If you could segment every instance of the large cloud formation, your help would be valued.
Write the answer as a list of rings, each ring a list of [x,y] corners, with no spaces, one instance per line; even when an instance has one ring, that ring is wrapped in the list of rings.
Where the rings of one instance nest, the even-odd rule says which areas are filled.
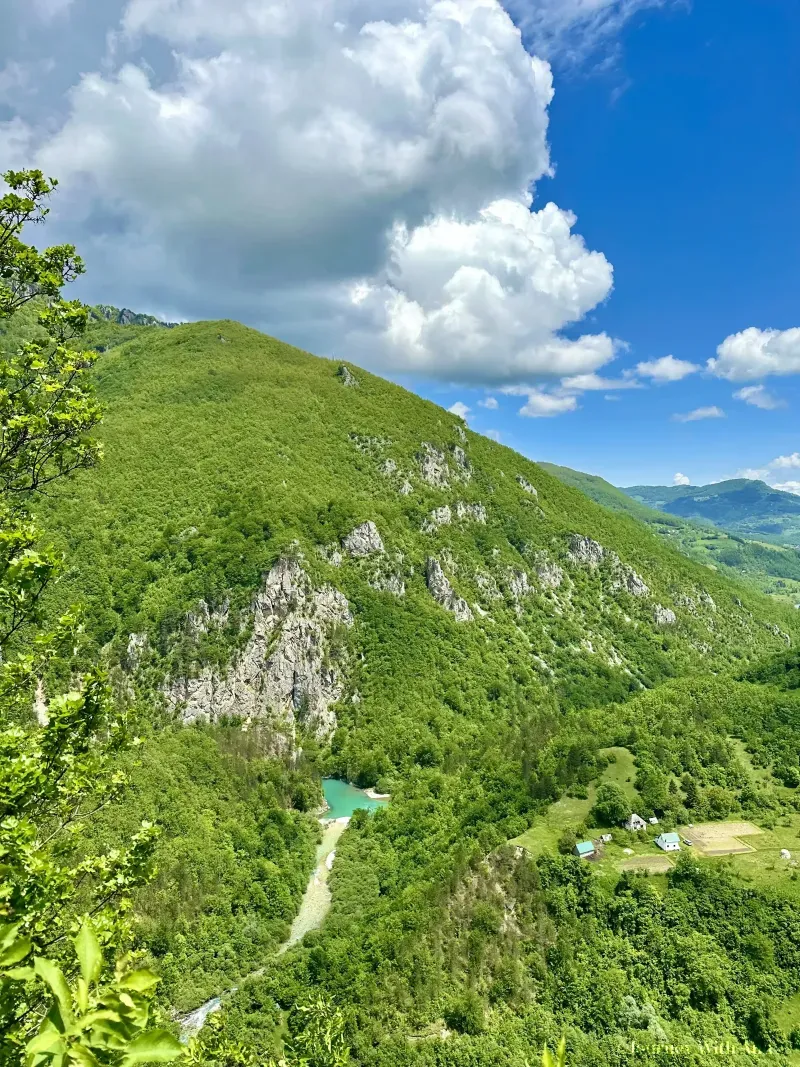
[[[717,357],[708,360],[708,368],[714,375],[733,381],[747,381],[769,376],[782,376],[800,373],[800,327],[783,330],[750,328],[729,336],[717,347]]]
[[[532,185],[551,170],[546,136],[552,81],[549,65],[526,52],[518,31],[498,0],[233,0],[129,0],[103,73],[85,74],[71,91],[69,114],[58,132],[38,142],[38,163],[63,179],[60,209],[78,235],[101,296],[184,317],[232,314],[322,352],[347,353],[377,368],[475,384],[500,385],[591,373],[614,357],[614,343],[605,334],[564,337],[561,329],[579,321],[611,292],[613,270],[600,252],[590,252],[572,229],[576,219],[551,203],[532,213]],[[19,152],[24,133],[36,144],[36,132],[14,128],[0,135]],[[148,53],[162,58],[152,66],[143,60]]]

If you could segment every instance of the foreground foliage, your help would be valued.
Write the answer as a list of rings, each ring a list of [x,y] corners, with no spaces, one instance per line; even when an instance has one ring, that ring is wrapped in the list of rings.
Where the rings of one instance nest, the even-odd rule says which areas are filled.
[[[23,225],[43,221],[53,182],[35,171],[6,173],[7,192],[0,200],[0,319],[37,298],[48,299],[38,319],[40,334],[0,360],[0,800],[0,969],[0,1062],[7,1064],[128,1064],[174,1059],[181,1051],[174,1037],[149,1028],[149,995],[158,978],[119,961],[113,977],[101,983],[103,945],[115,955],[127,939],[131,889],[145,881],[154,839],[153,827],[145,823],[120,850],[89,856],[77,856],[68,841],[77,825],[115,797],[123,781],[112,765],[125,736],[124,718],[112,711],[104,675],[95,668],[86,671],[73,688],[40,705],[38,727],[30,721],[34,692],[54,659],[68,664],[78,625],[74,616],[64,615],[51,632],[41,629],[41,598],[59,566],[55,554],[39,547],[39,535],[28,513],[29,501],[46,485],[96,461],[100,449],[88,435],[100,417],[87,380],[91,360],[68,343],[86,327],[86,309],[60,300],[60,288],[83,270],[71,245],[40,252],[20,240]]]

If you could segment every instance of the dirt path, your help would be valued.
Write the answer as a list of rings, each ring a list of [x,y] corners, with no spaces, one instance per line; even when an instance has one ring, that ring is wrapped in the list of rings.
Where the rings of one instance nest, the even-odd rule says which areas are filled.
[[[289,936],[276,952],[280,955],[311,931],[320,927],[331,906],[331,893],[328,885],[336,844],[349,823],[349,816],[323,822],[323,836],[316,853],[315,866],[308,883],[298,912],[292,924]],[[236,986],[210,999],[193,1011],[179,1018],[182,1040],[187,1040],[202,1028],[208,1016],[221,1007],[223,997],[236,991]],[[255,977],[263,973],[264,968],[259,968],[246,977]]]
[[[310,879],[298,912],[293,922],[288,940],[279,948],[278,955],[282,954],[294,944],[301,940],[310,931],[320,927],[331,905],[331,894],[328,883],[331,866],[328,861],[333,854],[338,841],[349,822],[349,817],[326,822],[322,839],[317,849],[315,868]]]

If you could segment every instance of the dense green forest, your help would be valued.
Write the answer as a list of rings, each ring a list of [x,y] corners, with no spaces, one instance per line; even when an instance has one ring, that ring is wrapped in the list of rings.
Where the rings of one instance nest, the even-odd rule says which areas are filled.
[[[86,836],[86,844],[96,849],[118,846],[130,837],[143,819],[155,820],[162,830],[153,859],[157,875],[134,897],[138,919],[136,940],[162,978],[158,994],[167,1006],[187,1011],[253,971],[285,940],[311,868],[319,825],[306,812],[322,803],[317,780],[306,763],[301,771],[266,757],[270,739],[257,730],[243,734],[240,728],[198,726],[182,729],[167,728],[143,740],[125,762],[129,783],[124,802],[106,810]]]
[[[564,482],[578,489],[603,506],[626,513],[646,524],[656,533],[688,557],[735,578],[743,579],[761,590],[794,606],[800,603],[800,548],[781,543],[780,536],[765,542],[754,529],[749,538],[723,529],[732,513],[712,524],[712,520],[693,521],[654,507],[669,504],[654,493],[636,495],[634,490],[617,489],[602,478],[544,462],[543,467]],[[748,518],[747,501],[739,511],[733,511],[734,521]],[[779,498],[788,497],[787,493],[776,493]],[[652,500],[654,506],[648,506],[643,500]]]
[[[164,328],[99,318],[90,321],[82,343],[98,356],[91,380],[102,409],[103,462],[36,500],[37,517],[64,562],[63,576],[42,601],[51,616],[82,602],[85,622],[72,670],[100,659],[139,742],[113,757],[128,786],[75,834],[72,847],[87,854],[125,846],[144,818],[159,825],[150,876],[133,890],[132,945],[161,979],[156,999],[165,1019],[237,984],[225,1001],[222,1028],[244,1059],[193,1048],[197,1063],[266,1062],[295,1033],[306,1004],[336,1005],[352,1065],[524,1066],[566,1035],[568,1062],[575,1065],[708,1064],[721,1061],[708,1045],[730,1043],[725,1063],[782,1063],[800,1043],[800,882],[782,847],[800,848],[800,697],[796,680],[797,612],[681,555],[633,516],[609,511],[518,454],[470,431],[455,415],[350,365],[318,359],[230,321]],[[391,791],[391,803],[373,815],[357,812],[337,846],[331,877],[334,904],[322,928],[277,956],[313,866],[322,773]],[[654,828],[628,833],[619,824],[634,809],[666,831],[707,823],[755,824],[769,846],[716,857],[689,845],[666,869],[625,866],[656,855]],[[576,839],[610,836],[597,864],[568,854]],[[65,673],[56,657],[42,677],[46,698]],[[1,343],[12,347],[33,327],[12,319]],[[315,1067],[344,1062],[338,1059],[314,1052]]]

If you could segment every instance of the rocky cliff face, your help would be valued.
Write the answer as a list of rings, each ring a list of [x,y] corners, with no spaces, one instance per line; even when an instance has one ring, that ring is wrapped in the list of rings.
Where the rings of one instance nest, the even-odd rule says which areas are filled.
[[[474,616],[467,602],[455,592],[446,576],[438,559],[429,556],[426,565],[426,580],[429,591],[436,602],[454,615],[456,621],[464,622],[473,620]]]
[[[352,626],[352,616],[345,596],[330,586],[314,589],[298,560],[281,559],[270,569],[252,603],[252,636],[224,674],[206,666],[196,676],[170,679],[164,689],[168,705],[186,722],[232,716],[248,719],[261,718],[271,720],[277,730],[291,745],[296,725],[301,722],[323,739],[330,735],[337,723],[332,707],[341,697],[344,689],[343,664],[337,629]]]
[[[380,535],[375,523],[370,520],[354,528],[343,540],[343,547],[348,554],[353,557],[365,557],[375,554],[384,553],[384,546]]]

